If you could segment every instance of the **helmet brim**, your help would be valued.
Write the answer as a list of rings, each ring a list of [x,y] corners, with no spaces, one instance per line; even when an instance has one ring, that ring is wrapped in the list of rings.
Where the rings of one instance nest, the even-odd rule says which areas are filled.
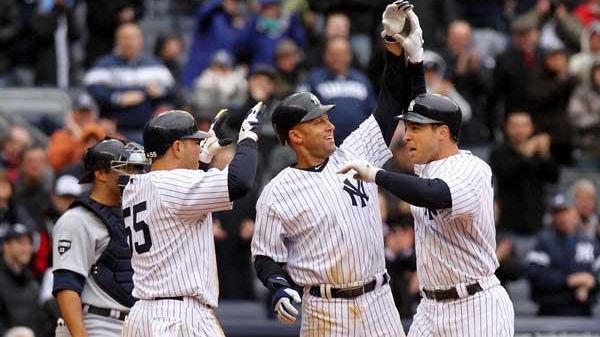
[[[307,113],[300,121],[301,122],[306,122],[321,116],[322,115],[327,113],[334,108],[335,108],[335,105],[321,105],[318,107],[316,107]]]
[[[406,112],[406,113],[399,115],[395,117],[397,119],[409,121],[422,124],[445,124],[444,122],[427,117],[417,113],[411,112]]]
[[[196,131],[196,132],[190,135],[184,136],[180,138],[183,139],[195,139],[197,140],[209,138],[211,135],[210,133],[202,131]]]

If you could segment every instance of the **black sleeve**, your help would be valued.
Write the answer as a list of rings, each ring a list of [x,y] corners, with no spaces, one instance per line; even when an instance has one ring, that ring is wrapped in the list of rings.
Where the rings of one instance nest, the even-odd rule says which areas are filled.
[[[449,187],[442,179],[426,179],[411,175],[381,170],[376,175],[375,182],[401,199],[415,206],[433,209],[443,209],[452,207],[452,201]]]
[[[257,168],[257,143],[251,139],[243,139],[238,145],[236,153],[229,166],[228,175],[228,188],[231,201],[242,198],[252,187],[255,179]]]
[[[83,290],[85,283],[85,278],[84,276],[69,270],[60,269],[53,272],[54,277],[52,295],[56,296],[59,291],[64,290],[72,290],[80,294]]]
[[[385,67],[383,72],[381,89],[374,116],[382,132],[385,142],[389,145],[398,123],[394,117],[402,113],[403,110],[407,108],[411,100],[417,95],[426,92],[423,69],[423,63],[414,64],[410,63],[406,64],[405,60],[403,55],[397,56],[386,50],[385,53]]]
[[[271,288],[269,280],[275,277],[283,277],[287,279],[289,278],[286,272],[283,268],[282,264],[279,264],[269,257],[261,255],[257,255],[255,259],[254,264],[255,271],[258,278],[266,287]]]

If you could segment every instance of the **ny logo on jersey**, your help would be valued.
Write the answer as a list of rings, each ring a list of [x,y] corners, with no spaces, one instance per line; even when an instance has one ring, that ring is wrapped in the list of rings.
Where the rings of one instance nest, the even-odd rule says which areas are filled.
[[[344,179],[344,186],[343,190],[347,192],[350,195],[353,206],[358,206],[356,198],[360,198],[361,207],[365,207],[367,202],[369,198],[365,191],[363,181],[357,180],[357,186],[355,186],[351,183],[349,179]]]
[[[584,243],[579,243],[576,245],[576,249],[575,256],[574,258],[577,263],[590,263],[594,261],[594,248],[592,244],[588,242],[582,242]]]

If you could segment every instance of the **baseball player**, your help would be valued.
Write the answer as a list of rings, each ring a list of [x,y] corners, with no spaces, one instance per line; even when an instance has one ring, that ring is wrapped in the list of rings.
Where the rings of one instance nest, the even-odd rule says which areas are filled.
[[[333,135],[334,127],[327,114],[334,106],[321,104],[314,94],[303,92],[286,97],[274,111],[272,117],[273,126],[283,144],[288,144],[296,153],[297,163],[284,169],[264,188],[257,203],[257,216],[252,244],[252,253],[258,278],[274,292],[272,299],[273,308],[280,320],[289,323],[296,322],[300,302],[302,314],[301,336],[404,336],[400,318],[392,297],[385,265],[382,225],[376,185],[354,180],[351,174],[342,176],[335,173],[348,160],[365,157],[381,165],[392,156],[388,146],[397,124],[393,116],[407,104],[414,95],[425,91],[422,63],[422,39],[418,19],[407,2],[398,2],[387,7],[384,17],[390,20],[403,20],[407,15],[411,22],[411,30],[402,45],[394,42],[386,45],[386,63],[381,94],[375,112],[344,140],[340,147],[336,148]]]
[[[144,126],[143,137],[147,157],[152,159],[151,173],[132,177],[123,192],[123,214],[127,231],[131,234],[132,259],[134,288],[133,295],[139,299],[132,308],[125,324],[123,336],[134,337],[177,336],[224,336],[223,332],[215,317],[213,310],[217,306],[218,284],[211,212],[231,209],[233,201],[244,196],[254,182],[257,164],[257,129],[260,125],[258,118],[263,105],[259,102],[250,112],[243,122],[240,130],[236,153],[229,166],[222,170],[214,168],[207,171],[198,170],[199,160],[206,165],[225,142],[218,140],[219,127],[224,119],[223,113],[218,114],[209,132],[199,131],[192,115],[184,111],[168,111],[153,118]]]
[[[514,312],[511,300],[494,273],[499,265],[496,255],[492,176],[490,167],[483,161],[467,151],[460,151],[457,144],[461,122],[461,111],[455,102],[444,96],[433,94],[424,94],[416,97],[410,104],[406,113],[399,116],[406,124],[405,139],[415,166],[416,176],[382,170],[364,160],[352,161],[343,166],[339,173],[344,174],[351,170],[356,172],[356,177],[366,182],[374,182],[411,204],[411,209],[415,222],[415,239],[418,277],[423,298],[418,307],[408,336],[479,337],[512,337],[514,332]]]
[[[120,336],[124,319],[134,302],[132,277],[133,272],[130,261],[131,255],[121,215],[119,177],[131,173],[137,172],[149,163],[144,156],[143,147],[134,143],[126,143],[117,139],[105,139],[88,149],[83,158],[86,174],[81,178],[80,183],[92,183],[92,189],[89,197],[75,201],[70,207],[58,220],[53,230],[53,293],[59,305],[62,319],[56,329],[56,336]]]

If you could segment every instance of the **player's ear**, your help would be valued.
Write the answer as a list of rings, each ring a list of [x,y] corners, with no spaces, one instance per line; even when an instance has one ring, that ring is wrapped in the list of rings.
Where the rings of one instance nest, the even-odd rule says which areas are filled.
[[[102,170],[98,170],[94,171],[94,181],[105,182],[106,182],[108,178],[107,176],[109,173],[109,172]]]
[[[173,153],[176,158],[180,158],[183,154],[184,149],[184,145],[182,141],[178,140],[175,140],[171,146]]]
[[[297,144],[302,144],[303,142],[303,138],[301,133],[297,130],[291,129],[288,133],[288,138],[290,143]]]

